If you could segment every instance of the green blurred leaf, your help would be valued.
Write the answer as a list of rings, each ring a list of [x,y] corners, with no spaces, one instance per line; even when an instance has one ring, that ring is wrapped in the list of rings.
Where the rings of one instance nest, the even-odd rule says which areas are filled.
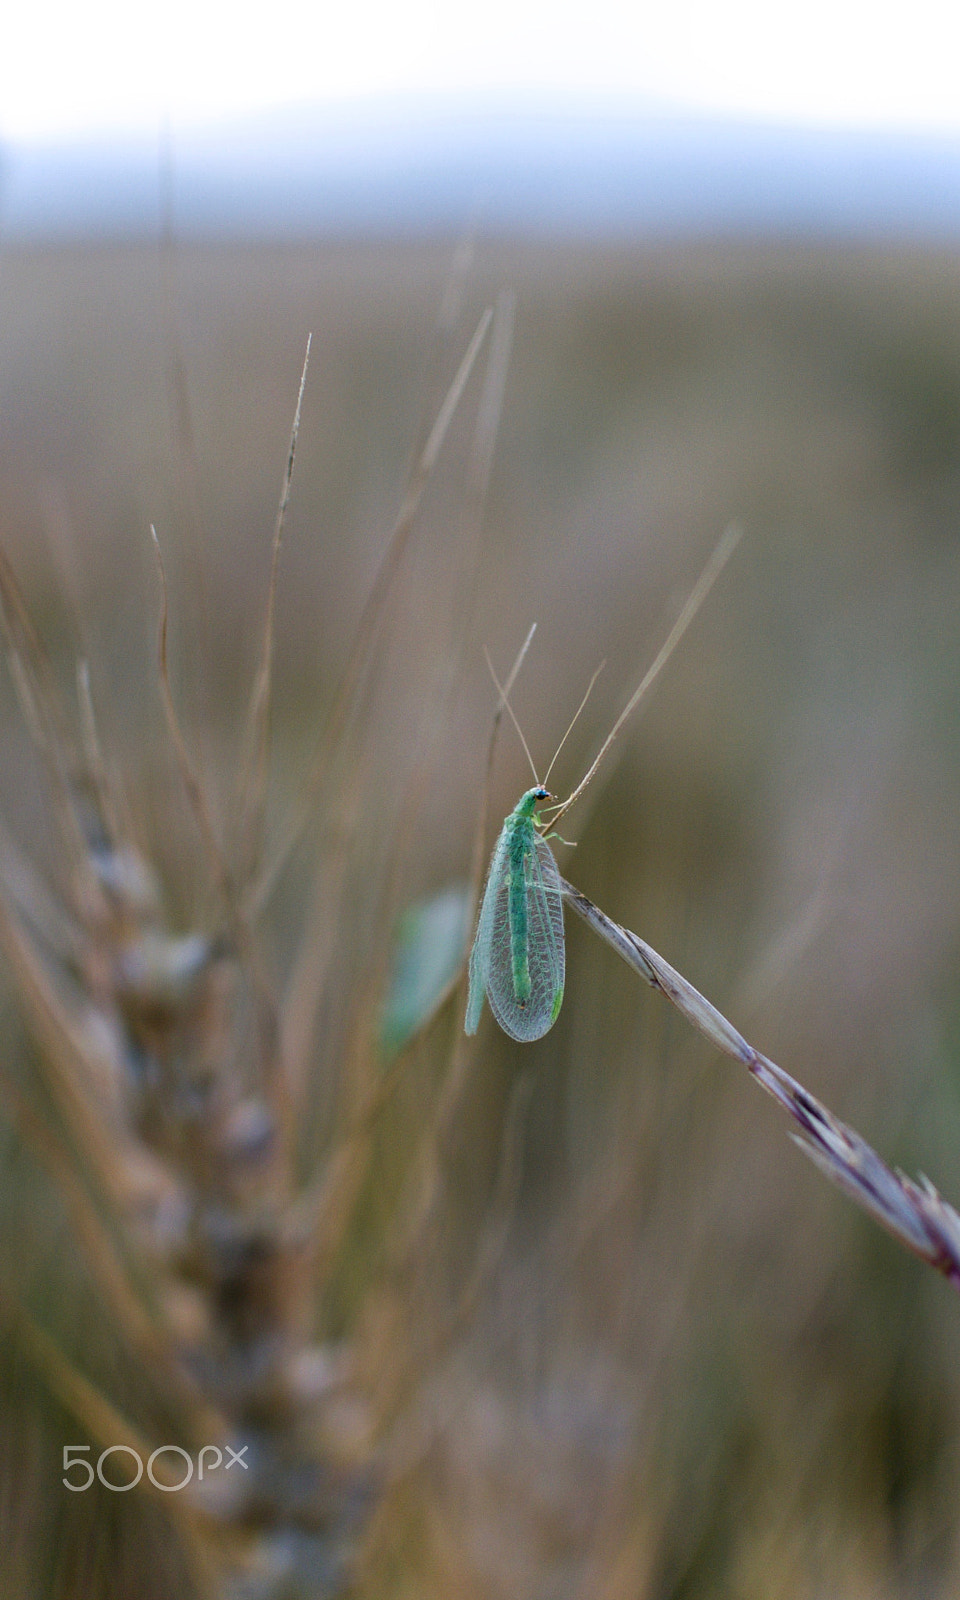
[[[460,970],[465,954],[470,922],[470,895],[467,886],[452,886],[428,899],[415,903],[404,912],[397,931],[390,988],[384,1011],[381,1035],[382,1050],[388,1057],[397,1053],[430,1018],[446,997]]]

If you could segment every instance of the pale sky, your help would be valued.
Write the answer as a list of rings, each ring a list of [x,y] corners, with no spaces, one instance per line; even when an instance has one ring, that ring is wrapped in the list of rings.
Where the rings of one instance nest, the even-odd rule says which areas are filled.
[[[648,97],[684,109],[720,111],[818,126],[960,131],[960,2],[951,0],[640,0],[485,0],[478,6],[435,0],[281,0],[269,7],[228,0],[165,0],[162,6],[116,0],[50,0],[31,7],[15,0],[5,9],[0,54],[0,139],[34,142],[101,132],[156,135],[165,123],[174,131],[286,105],[426,95],[536,103]]]

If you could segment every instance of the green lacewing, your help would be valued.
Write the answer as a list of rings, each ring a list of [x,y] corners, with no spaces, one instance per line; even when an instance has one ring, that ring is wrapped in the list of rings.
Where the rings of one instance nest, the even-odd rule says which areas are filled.
[[[563,912],[560,878],[550,846],[537,828],[536,808],[553,796],[540,784],[526,792],[503,824],[491,860],[469,963],[469,985],[465,1030],[469,1036],[477,1031],[485,995],[501,1028],[517,1041],[530,1042],[543,1036],[556,1020],[563,998],[565,963]]]
[[[527,744],[507,697],[533,635],[532,628],[503,689],[487,657],[500,700],[514,722],[535,779],[535,787],[527,791],[504,821],[490,863],[470,959],[465,1033],[476,1034],[486,996],[501,1028],[517,1041],[528,1042],[542,1037],[556,1021],[563,1000],[565,969],[563,902],[560,875],[536,813],[539,806],[554,799],[537,777]],[[741,529],[731,524],[720,539],[654,661],[631,696],[580,783],[562,803],[553,805],[552,827],[583,793],[622,727],[662,669],[739,540]],[[545,782],[593,687],[596,673],[545,775]]]

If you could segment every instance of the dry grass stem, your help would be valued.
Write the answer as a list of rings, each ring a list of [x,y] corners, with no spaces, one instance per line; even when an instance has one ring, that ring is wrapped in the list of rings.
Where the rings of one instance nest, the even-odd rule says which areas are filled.
[[[265,804],[270,732],[270,709],[277,583],[284,525],[291,494],[296,450],[300,427],[303,399],[309,363],[312,336],[308,336],[292,425],[287,458],[271,544],[271,561],[260,660],[251,696],[246,737],[246,754],[241,763],[240,804],[240,841],[241,881],[246,882],[256,869],[260,854]]]
[[[644,981],[661,992],[700,1033],[721,1052],[742,1063],[761,1086],[787,1111],[801,1130],[792,1137],[824,1173],[905,1246],[933,1266],[960,1291],[960,1216],[924,1177],[919,1184],[888,1167],[864,1139],[835,1116],[792,1077],[748,1043],[738,1031],[695,987],[634,933],[617,924],[574,887],[561,878],[562,889],[568,904]]]
[[[714,549],[659,652],[620,714],[586,773],[577,786],[552,815],[550,826],[555,827],[588,786],[625,723],[651,687],[674,651],[740,540],[743,530],[735,524],[727,528]]]
[[[352,646],[322,738],[312,761],[301,803],[272,859],[248,894],[251,914],[254,918],[261,912],[316,807],[332,756],[339,746],[364,673],[379,620],[416,521],[417,514],[443,442],[493,318],[493,311],[487,310],[482,317],[441,406],[407,486],[379,568],[353,636]]]

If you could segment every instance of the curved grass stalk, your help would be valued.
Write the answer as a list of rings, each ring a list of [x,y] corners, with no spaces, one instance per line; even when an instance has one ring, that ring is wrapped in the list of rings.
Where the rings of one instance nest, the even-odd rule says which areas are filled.
[[[611,919],[576,888],[561,878],[561,890],[568,905],[648,984],[662,993],[696,1030],[724,1054],[741,1063],[797,1124],[792,1137],[823,1173],[904,1245],[941,1273],[960,1291],[960,1217],[924,1176],[917,1182],[889,1167],[858,1133],[840,1120],[794,1078],[750,1044],[724,1015],[640,937]]]

